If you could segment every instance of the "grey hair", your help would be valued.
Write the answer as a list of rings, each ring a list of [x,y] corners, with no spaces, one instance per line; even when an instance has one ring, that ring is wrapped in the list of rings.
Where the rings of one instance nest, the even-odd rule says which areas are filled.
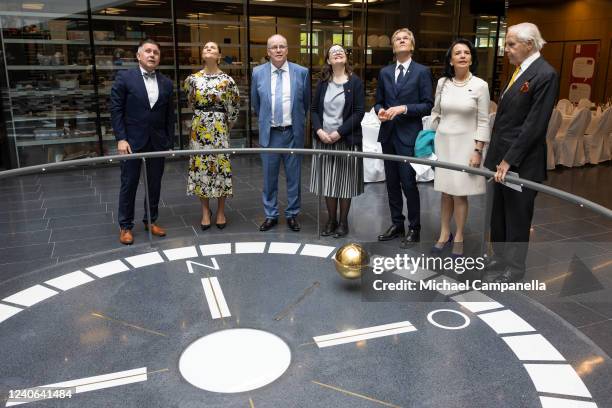
[[[546,43],[546,42],[542,37],[538,28],[535,24],[524,22],[508,27],[507,31],[508,33],[513,32],[516,36],[519,41],[525,43],[532,42],[536,50],[540,51]]]
[[[159,44],[155,40],[148,38],[143,40],[139,43],[139,45],[137,51],[139,53],[143,52],[143,48],[146,44],[150,44],[155,45],[161,52],[161,48]]]

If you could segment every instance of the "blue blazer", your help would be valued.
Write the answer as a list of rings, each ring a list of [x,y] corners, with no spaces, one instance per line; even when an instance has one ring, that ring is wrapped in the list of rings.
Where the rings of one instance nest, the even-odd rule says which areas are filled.
[[[271,62],[254,67],[252,75],[251,94],[251,99],[254,112],[258,117],[259,127],[259,144],[263,147],[268,147],[270,140],[270,133],[272,108],[271,91]],[[289,62],[290,87],[292,112],[291,113],[293,138],[295,137],[296,147],[300,148],[304,148],[304,135],[305,121],[309,107],[310,101],[310,83],[308,69],[297,64]]]
[[[344,140],[350,145],[356,145],[361,146],[362,142],[362,136],[361,121],[364,115],[364,88],[363,83],[357,75],[351,74],[348,81],[344,84],[344,90],[345,102],[342,115],[343,119],[343,123],[337,130],[343,140]],[[329,83],[328,81],[319,81],[314,96],[311,111],[311,117],[313,136],[318,139],[317,131],[323,128],[323,122],[324,100]]]
[[[401,83],[395,85],[395,73],[396,63],[385,67],[379,72],[375,108],[376,114],[382,108],[387,109],[394,106],[407,105],[407,114],[396,116],[394,120],[381,123],[378,140],[381,143],[388,143],[396,140],[409,147],[414,147],[417,135],[422,128],[422,117],[429,115],[433,106],[433,81],[430,69],[412,60],[406,73]]]
[[[156,75],[159,91],[159,96],[155,105],[151,109],[142,73],[139,67],[126,70],[118,71],[111,92],[110,101],[111,121],[116,140],[127,140],[133,152],[141,151],[150,141],[155,150],[163,150],[170,149],[173,145],[175,117],[173,98],[173,85],[171,80],[156,70]]]

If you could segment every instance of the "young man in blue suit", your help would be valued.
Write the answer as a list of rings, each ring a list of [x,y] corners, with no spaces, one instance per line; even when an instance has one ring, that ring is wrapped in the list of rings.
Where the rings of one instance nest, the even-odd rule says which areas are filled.
[[[379,73],[375,109],[381,122],[378,140],[382,146],[383,153],[404,156],[413,156],[415,143],[418,132],[422,129],[422,117],[430,114],[433,104],[432,75],[428,68],[415,62],[411,58],[415,45],[413,33],[407,28],[396,30],[392,37],[393,49],[397,60],[395,64],[384,67]],[[420,199],[416,181],[416,173],[409,163],[384,161],[387,188],[392,224],[385,232],[377,237],[380,242],[402,237],[402,246],[407,246],[420,241]],[[402,190],[406,198],[408,211],[409,229],[405,235]]]
[[[138,48],[137,57],[140,66],[127,70],[118,72],[111,91],[111,120],[117,143],[118,154],[125,154],[169,150],[173,143],[175,115],[173,101],[173,85],[171,80],[160,73],[155,71],[160,62],[160,47],[154,40],[144,40]],[[135,199],[141,171],[141,159],[126,160],[121,163],[121,184],[119,201],[118,218],[120,226],[120,243],[128,245],[133,243],[132,227],[133,228]],[[151,228],[152,235],[166,236],[165,230],[156,224],[162,177],[164,169],[164,158],[153,158],[146,161],[150,206],[151,225],[147,225],[146,202],[144,219],[145,229]]]
[[[286,38],[278,34],[270,37],[267,42],[267,53],[271,61],[255,68],[252,75],[251,94],[252,105],[259,122],[259,143],[261,147],[280,148],[304,148],[304,130],[310,99],[310,85],[308,69],[287,61],[288,47]],[[281,160],[284,165],[287,182],[287,206],[285,213],[288,227],[294,231],[300,231],[300,226],[297,219],[300,209],[301,155],[265,153],[261,155],[264,174],[263,199],[265,219],[260,227],[260,231],[266,231],[274,227],[278,222],[279,213],[277,200],[278,190],[278,178]]]

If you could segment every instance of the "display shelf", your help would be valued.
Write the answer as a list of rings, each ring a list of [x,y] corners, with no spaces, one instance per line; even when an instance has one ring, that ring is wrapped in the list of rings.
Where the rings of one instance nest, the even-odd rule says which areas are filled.
[[[84,71],[91,70],[93,66],[91,65],[35,65],[6,65],[6,69],[9,71],[60,71],[71,70]]]
[[[64,120],[77,119],[96,118],[96,113],[91,112],[87,113],[67,114],[58,113],[50,116],[36,116],[38,117],[30,116],[13,116],[13,122],[20,122],[39,121],[60,120],[58,119]],[[103,118],[110,117],[110,113],[103,113],[99,116]]]
[[[61,45],[82,45],[89,46],[89,40],[76,40],[54,39],[34,39],[12,38],[7,38],[3,40],[5,44],[38,44]]]
[[[42,91],[38,90],[10,90],[9,95],[13,98],[38,97],[55,96],[61,97],[70,95],[71,96],[91,96],[95,95],[94,90],[78,89],[55,89],[51,90],[46,90]],[[100,95],[106,95],[110,94],[110,89],[97,90]]]
[[[70,144],[81,143],[94,142],[98,142],[98,136],[89,136],[87,137],[79,137],[48,139],[41,140],[21,141],[17,141],[16,144],[17,147],[25,147],[45,145]],[[115,140],[114,136],[103,136],[103,140]]]

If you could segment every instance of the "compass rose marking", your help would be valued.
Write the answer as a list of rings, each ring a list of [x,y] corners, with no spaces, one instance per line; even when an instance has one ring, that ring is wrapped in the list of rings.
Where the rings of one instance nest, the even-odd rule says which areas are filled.
[[[407,321],[393,323],[353,330],[313,337],[313,339],[319,348],[333,346],[341,344],[351,343],[363,340],[382,337],[409,332],[418,331],[409,321]]]
[[[126,261],[132,265],[132,267],[137,268],[165,262],[164,260],[158,252],[152,252],[134,256],[125,258]]]
[[[296,254],[299,249],[301,245],[300,243],[293,243],[275,242],[271,242],[269,246],[268,253],[281,254],[292,254],[292,255]]]
[[[259,253],[263,253],[265,249],[266,242],[236,242],[235,245],[235,252],[236,254]]]
[[[90,272],[99,278],[103,278],[112,275],[130,270],[124,263],[119,260],[108,262],[90,267],[85,269]]]
[[[66,291],[73,288],[92,281],[95,280],[88,275],[80,271],[76,271],[74,272],[68,273],[53,279],[46,281],[45,284],[54,287],[63,291]]]
[[[478,315],[478,317],[484,321],[488,325],[498,334],[504,334],[524,332],[536,331],[533,327],[519,316],[510,310],[504,310],[502,311],[492,312]]]
[[[538,392],[542,392],[591,398],[591,394],[571,365],[567,364],[523,364],[532,380]]]
[[[219,244],[200,245],[200,250],[203,256],[209,256],[218,255],[231,254],[231,243],[223,243]]]
[[[201,279],[202,284],[207,302],[210,310],[211,316],[214,320],[223,317],[231,317],[229,310],[217,278],[215,276],[210,278],[205,278]]]
[[[57,294],[58,292],[40,285],[35,285],[31,287],[23,290],[3,299],[4,301],[16,304],[21,306],[28,307],[40,302]]]
[[[529,335],[507,336],[502,338],[512,350],[517,357],[522,361],[565,361],[564,357],[559,352],[553,345],[540,334],[527,334]]]
[[[0,305],[0,322],[2,322],[7,319],[13,316],[23,310],[23,309],[12,306],[1,304]]]
[[[592,402],[581,401],[577,400],[564,399],[558,398],[541,396],[540,401],[542,405],[542,408],[597,408],[596,404]]]
[[[327,258],[336,248],[331,246],[327,246],[310,244],[305,244],[300,254],[301,255],[319,257],[323,258]]]
[[[187,246],[189,247],[184,247],[172,249],[164,250],[164,255],[171,261],[183,259],[199,257],[195,246]]]
[[[383,401],[361,394],[353,392],[334,386],[322,383],[317,381],[311,380],[311,382],[322,387],[334,390],[343,393],[347,395],[353,396],[383,405],[384,406],[395,408],[400,408],[399,406]]]

